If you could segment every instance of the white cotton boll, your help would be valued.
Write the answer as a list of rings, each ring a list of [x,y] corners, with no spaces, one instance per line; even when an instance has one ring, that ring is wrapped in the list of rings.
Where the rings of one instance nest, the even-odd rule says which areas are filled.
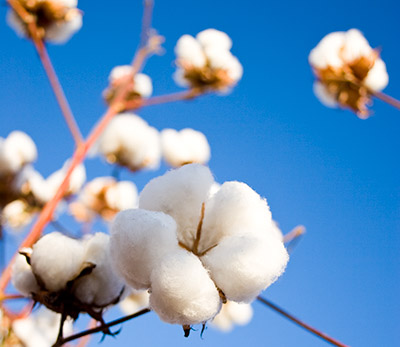
[[[340,52],[345,42],[345,32],[334,32],[325,36],[318,44],[309,54],[309,62],[312,67],[320,69],[324,69],[330,66],[330,67],[339,68],[343,65],[343,61],[341,57]]]
[[[174,72],[173,77],[174,80],[177,85],[183,87],[189,87],[190,85],[189,81],[185,78],[185,71],[182,69],[180,68],[176,68],[178,69]]]
[[[175,167],[179,167],[185,164],[192,163],[196,163],[203,164],[207,163],[210,157],[210,148],[207,139],[203,133],[188,128],[180,131],[179,132],[173,129],[164,129],[161,133],[161,141],[163,154],[164,158],[169,165]]]
[[[130,65],[120,65],[122,66],[117,66],[112,69],[109,76],[109,82],[112,83],[124,77],[132,74],[133,70],[132,66]]]
[[[60,325],[61,315],[53,312],[47,309],[42,308],[39,312],[22,319],[15,320],[12,324],[12,328],[19,340],[21,340],[25,347],[41,347],[53,345],[56,341]],[[64,337],[73,333],[73,320],[66,320],[64,324],[63,331]]]
[[[141,118],[131,113],[121,113],[112,120],[104,132],[99,141],[98,151],[111,161],[115,161],[117,157],[125,163],[133,170],[144,168],[154,169],[158,167],[161,155],[161,148],[159,134],[155,128],[151,127]]]
[[[188,164],[178,169],[172,170],[161,176],[153,179],[146,185],[140,194],[139,199],[139,207],[148,210],[163,212],[173,217],[178,226],[178,239],[187,245],[193,242],[201,215],[202,203],[205,202],[208,196],[208,192],[214,180],[210,170],[206,167],[198,164]]]
[[[344,45],[340,53],[344,61],[350,63],[364,56],[368,56],[372,54],[372,49],[368,42],[359,30],[355,29],[351,29],[345,33],[345,40]]]
[[[33,250],[31,258],[31,265],[34,273],[40,277],[48,290],[55,292],[65,288],[67,282],[75,278],[80,272],[84,260],[85,248],[82,242],[68,237],[58,232],[53,232],[44,236],[33,246]]]
[[[250,304],[238,303],[233,301],[229,301],[223,305],[221,311],[217,315],[211,322],[211,326],[216,327],[216,328],[225,332],[228,332],[232,330],[235,324],[240,325],[245,325],[249,323],[253,315],[253,310]]]
[[[175,53],[179,62],[180,61],[184,62],[184,63],[192,66],[202,68],[206,63],[206,59],[204,55],[202,47],[198,41],[193,37],[189,35],[183,35],[177,42],[175,49]]]
[[[17,254],[15,261],[12,267],[12,275],[11,280],[14,287],[23,295],[29,297],[31,293],[35,293],[39,291],[39,287],[36,280],[31,267],[27,262],[26,257],[20,254]],[[31,253],[32,249],[21,249],[26,252]]]
[[[160,212],[154,212],[136,209],[119,212],[111,225],[111,235],[110,248],[111,260],[114,267],[129,285],[136,289],[147,289],[151,286],[150,278],[151,272],[154,267],[158,265],[165,254],[179,250],[178,242],[176,236],[176,222],[169,216]]]
[[[134,313],[149,306],[149,294],[146,290],[138,291],[132,290],[130,294],[122,301],[119,304],[119,306],[122,312],[123,312],[127,315]]]
[[[272,235],[276,237],[276,238],[282,242],[284,241],[284,237],[282,232],[279,227],[278,223],[276,221],[272,220],[271,229],[270,228],[271,234]]]
[[[153,89],[152,82],[151,78],[147,75],[142,73],[139,73],[134,76],[134,90],[141,96],[146,98],[151,96]]]
[[[378,58],[375,62],[372,68],[368,73],[368,74],[362,83],[369,88],[374,91],[379,91],[385,88],[387,85],[389,81],[389,77],[387,72],[385,63],[381,60],[383,59]]]
[[[1,167],[0,172],[9,172],[14,173],[21,169],[23,166],[32,162],[37,159],[37,151],[36,146],[32,139],[28,135],[23,132],[19,131],[12,131],[3,141],[1,146],[0,159],[0,165]]]
[[[73,291],[76,297],[83,303],[99,307],[103,307],[110,304],[120,296],[124,288],[124,283],[117,275],[111,265],[109,244],[110,240],[110,236],[103,233],[96,233],[87,240],[85,240],[85,244],[86,250],[83,262],[95,264],[96,266],[91,273],[81,278],[75,282]]]
[[[31,211],[27,202],[23,200],[18,199],[11,202],[5,206],[2,212],[1,216],[9,227],[16,229],[22,228],[31,222],[33,218],[33,214]]]
[[[151,277],[151,283],[150,306],[159,316],[164,321],[173,324],[189,325],[202,323],[214,317],[219,311],[221,306],[221,302],[218,291],[208,274],[207,270],[203,267],[199,259],[193,254],[183,250],[164,257],[162,262],[153,271]]]
[[[78,0],[52,0],[52,1],[61,3],[62,4],[67,7],[72,8],[76,8],[78,4]]]
[[[218,191],[205,205],[205,216],[203,221],[202,232],[200,243],[201,248],[203,251],[217,244],[223,238],[227,236],[242,234],[248,235],[253,234],[263,234],[271,232],[272,224],[272,218],[270,210],[266,200],[261,198],[257,193],[244,183],[238,182],[225,182]]]
[[[27,35],[27,29],[25,24],[24,23],[16,13],[14,10],[10,9],[7,13],[6,20],[8,25],[16,32],[19,37],[26,37]]]
[[[232,46],[232,41],[228,35],[224,32],[214,29],[207,29],[197,34],[196,38],[200,43],[203,47],[217,47],[221,49],[228,50],[230,50]]]
[[[339,105],[335,97],[335,96],[330,93],[329,92],[324,84],[316,80],[313,84],[313,91],[315,95],[322,104],[328,107],[335,108]]]
[[[221,49],[217,47],[208,47],[204,50],[208,60],[211,67],[215,69],[222,69],[227,71],[229,77],[235,82],[241,78],[243,74],[243,68],[238,59],[234,56],[229,51]]]
[[[238,302],[251,302],[259,293],[270,285],[281,275],[285,268],[288,260],[288,255],[283,243],[276,238],[267,235],[263,237],[251,237],[247,236],[235,237],[226,237],[214,248],[201,258],[203,263],[211,273],[211,277],[225,295],[228,300],[232,300]]]
[[[105,194],[105,199],[109,207],[113,209],[121,211],[137,207],[138,201],[138,192],[135,184],[129,181],[121,181],[111,186],[107,190]]]
[[[50,42],[57,44],[62,44],[69,40],[73,34],[79,30],[82,26],[82,15],[79,11],[75,11],[68,20],[64,21],[58,21],[49,26],[46,30],[45,39]]]

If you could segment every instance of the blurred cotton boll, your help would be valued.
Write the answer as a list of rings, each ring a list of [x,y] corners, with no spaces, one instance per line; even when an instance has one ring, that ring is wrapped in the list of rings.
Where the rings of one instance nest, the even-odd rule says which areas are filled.
[[[223,305],[221,310],[216,317],[215,316],[211,323],[211,326],[224,332],[230,332],[234,327],[234,325],[245,325],[249,323],[253,315],[253,310],[250,304],[238,303],[233,301],[229,301]]]
[[[359,30],[352,29],[346,32],[336,32],[329,34],[323,38],[315,48],[310,52],[309,61],[317,80],[314,84],[314,92],[318,99],[325,105],[329,107],[336,107],[338,106],[351,109],[361,118],[366,118],[370,115],[367,107],[371,102],[373,94],[383,89],[388,84],[388,76],[385,64],[379,56],[379,52],[371,48],[368,42]]]
[[[5,206],[2,212],[2,218],[7,225],[15,230],[17,230],[25,226],[31,222],[33,218],[35,211],[31,209],[27,202],[23,200],[19,199],[13,201]]]
[[[161,140],[163,156],[166,162],[173,167],[179,167],[185,164],[193,163],[206,164],[210,158],[210,148],[207,139],[203,133],[190,129],[184,129],[180,131],[177,131],[173,129],[164,129],[161,133]]]
[[[159,132],[154,128],[148,125],[148,123],[133,113],[122,113],[114,118],[109,124],[99,140],[97,147],[97,151],[106,158],[109,163],[125,166],[132,171],[137,171],[143,169],[156,169],[159,165],[161,157],[161,148]]]
[[[129,315],[149,306],[149,294],[147,291],[143,290],[140,291],[132,290],[131,291],[124,300],[121,301],[119,305],[120,309],[126,314]]]

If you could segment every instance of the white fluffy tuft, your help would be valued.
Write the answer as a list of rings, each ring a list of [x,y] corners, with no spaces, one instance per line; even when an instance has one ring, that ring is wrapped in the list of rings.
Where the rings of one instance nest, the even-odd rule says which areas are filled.
[[[32,271],[31,266],[27,262],[25,255],[18,254],[13,265],[12,270],[12,276],[11,278],[13,286],[23,295],[29,297],[32,293],[36,293],[39,289],[36,279]],[[29,254],[33,251],[30,249],[22,249]]]

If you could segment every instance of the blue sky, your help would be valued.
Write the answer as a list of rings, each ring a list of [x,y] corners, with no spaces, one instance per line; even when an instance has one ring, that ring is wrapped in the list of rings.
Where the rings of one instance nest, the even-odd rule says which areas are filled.
[[[399,308],[400,271],[399,266],[400,199],[399,150],[400,112],[376,99],[373,108],[374,114],[369,120],[361,120],[348,111],[328,109],[319,103],[312,91],[313,77],[307,62],[308,52],[329,32],[357,28],[363,32],[372,46],[382,48],[382,58],[386,62],[390,80],[385,92],[400,99],[399,3],[395,1],[294,1],[268,2],[257,0],[246,4],[242,1],[171,1],[156,1],[153,25],[166,38],[164,55],[151,58],[143,71],[153,77],[155,95],[178,91],[171,77],[174,70],[174,45],[179,37],[213,27],[227,32],[233,39],[233,52],[244,65],[244,78],[229,96],[205,96],[195,101],[157,106],[142,110],[138,113],[157,129],[191,127],[205,133],[211,145],[212,155],[210,166],[218,181],[236,180],[245,182],[268,200],[274,217],[285,233],[298,224],[306,225],[307,233],[293,253],[286,272],[264,295],[307,322],[352,346],[395,346],[400,339]],[[86,135],[104,110],[101,93],[107,84],[107,76],[113,66],[129,63],[138,43],[141,17],[141,1],[98,2],[81,0],[79,6],[84,12],[84,27],[64,46],[49,46],[49,52],[81,129]],[[0,102],[2,106],[0,136],[5,136],[14,129],[24,130],[32,136],[39,149],[38,169],[46,175],[57,169],[72,152],[73,145],[34,49],[28,41],[19,39],[5,23],[6,6],[0,7],[0,38],[3,48],[0,52]],[[324,346],[324,343],[258,303],[254,303],[255,314],[250,325],[236,329],[228,335],[208,329],[201,340],[198,331],[185,340],[180,327],[161,323],[154,313],[125,324],[117,339],[107,338],[101,346],[126,345],[149,346],[240,346],[244,344],[255,346]],[[86,161],[89,177],[109,174],[110,168],[97,158]],[[133,179],[140,189],[150,178],[165,172],[163,165],[158,172],[146,172],[135,175],[124,173],[123,177]],[[91,345],[96,346],[100,336],[96,335]],[[12,245],[19,237],[10,236]],[[110,312],[109,317],[117,316],[120,312]]]

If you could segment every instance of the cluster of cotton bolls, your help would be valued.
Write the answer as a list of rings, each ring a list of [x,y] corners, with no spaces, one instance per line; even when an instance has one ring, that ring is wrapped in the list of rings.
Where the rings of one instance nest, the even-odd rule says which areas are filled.
[[[39,37],[47,41],[54,43],[63,43],[69,39],[73,34],[81,28],[82,24],[82,13],[76,8],[78,1],[76,0],[17,0],[22,7],[35,19],[35,23],[37,27]],[[29,36],[27,25],[16,12],[12,9],[10,9],[7,16],[7,22],[20,36],[25,37]]]
[[[162,155],[166,162],[173,167],[178,167],[190,163],[196,163],[205,164],[209,160],[210,154],[210,147],[205,136],[201,132],[190,129],[185,129],[178,131],[171,129],[164,129],[160,134],[158,130],[153,127],[149,126],[147,122],[138,116],[132,113],[125,112],[118,115],[112,120],[97,143],[95,151],[105,157],[109,163],[127,167],[130,170],[134,172],[143,169],[155,169],[159,167]]]
[[[12,275],[12,283],[17,290],[24,295],[44,305],[52,311],[77,319],[81,312],[86,312],[93,318],[102,322],[102,314],[104,309],[113,304],[117,303],[121,299],[125,286],[121,279],[116,275],[110,264],[109,236],[103,233],[98,233],[79,240],[70,238],[58,232],[53,232],[44,236],[29,249],[22,249],[13,266]]]
[[[238,60],[230,51],[232,45],[232,41],[226,33],[213,29],[207,29],[197,34],[196,38],[189,35],[182,36],[178,41],[175,48],[177,69],[174,75],[174,79],[178,85],[185,87],[226,91],[237,83],[241,79],[243,72],[242,66]]]
[[[263,290],[275,281],[284,270],[288,259],[288,255],[281,239],[277,233],[266,201],[244,183],[236,182],[226,182],[215,190],[213,175],[207,167],[196,164],[189,164],[150,181],[139,195],[139,208],[120,212],[114,220],[111,229],[111,259],[116,269],[129,285],[137,290],[150,290],[150,306],[165,322],[182,325],[187,333],[191,325],[206,322],[215,317],[226,300],[249,303]]]
[[[346,32],[333,32],[324,37],[319,43],[311,52],[309,56],[309,61],[318,80],[314,84],[314,92],[321,102],[327,106],[332,107],[343,107],[348,108],[357,113],[360,118],[367,118],[369,114],[367,107],[371,100],[371,95],[375,92],[382,90],[388,83],[388,76],[385,64],[380,57],[378,50],[372,49],[362,33],[356,29],[352,29]]]
[[[134,183],[129,181],[118,181],[112,177],[97,177],[86,184],[76,200],[69,206],[72,214],[78,221],[85,222],[93,220],[97,215],[109,222],[117,212],[136,207],[137,205],[138,194],[137,189]]]
[[[114,100],[117,92],[123,83],[126,83],[126,79],[132,79],[132,85],[127,94],[125,101],[129,101],[142,98],[146,98],[150,97],[153,91],[152,83],[151,79],[148,75],[141,73],[136,73],[133,77],[133,67],[130,65],[124,65],[120,66],[117,66],[113,68],[109,76],[109,87],[104,91],[103,95],[105,100],[109,104]]]

